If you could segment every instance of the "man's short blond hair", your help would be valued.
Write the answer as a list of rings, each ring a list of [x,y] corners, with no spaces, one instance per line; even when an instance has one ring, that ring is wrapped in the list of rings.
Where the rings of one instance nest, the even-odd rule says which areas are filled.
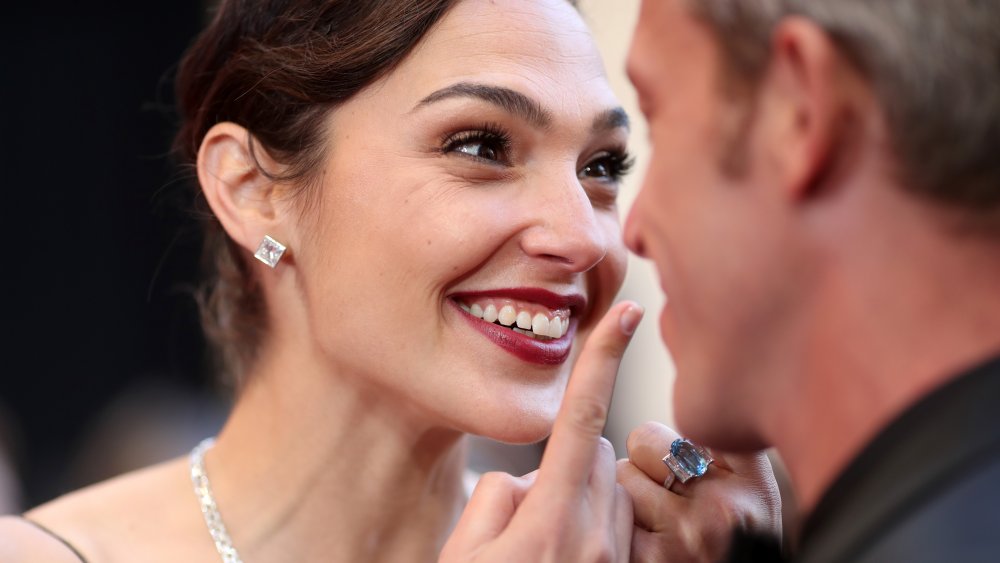
[[[824,29],[861,74],[866,77],[879,99],[890,129],[902,185],[924,197],[977,215],[1000,216],[1000,0],[687,0],[693,13],[713,30],[722,48],[726,73],[723,84],[736,95],[754,91],[770,60],[773,27],[785,17],[799,14]]]

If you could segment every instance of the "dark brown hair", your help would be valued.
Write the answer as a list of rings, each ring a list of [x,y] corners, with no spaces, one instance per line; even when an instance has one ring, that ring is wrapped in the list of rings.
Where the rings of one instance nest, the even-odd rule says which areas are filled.
[[[224,0],[213,19],[182,59],[175,82],[182,123],[175,140],[175,150],[184,164],[194,165],[201,142],[211,126],[229,120],[249,130],[251,148],[258,146],[282,168],[280,173],[258,166],[267,177],[305,187],[324,152],[325,115],[397,66],[457,0]],[[263,297],[247,263],[248,254],[228,238],[217,220],[208,212],[205,222],[205,280],[199,295],[205,332],[220,354],[223,368],[238,381],[252,360],[267,327]]]

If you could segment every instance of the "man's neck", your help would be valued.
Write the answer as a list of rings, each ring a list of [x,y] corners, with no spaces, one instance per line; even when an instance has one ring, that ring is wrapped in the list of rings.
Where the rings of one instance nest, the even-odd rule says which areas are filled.
[[[929,226],[939,220],[923,204],[899,199],[909,197],[886,189],[872,189],[862,198],[895,200],[890,202],[867,202],[872,209],[880,203],[890,203],[879,216],[895,218],[879,222],[858,212],[839,227],[840,247],[834,252],[822,286],[818,287],[802,374],[790,387],[793,404],[780,404],[767,432],[788,466],[802,512],[811,512],[826,489],[876,434],[915,402],[970,367],[1000,351],[1000,239],[956,239],[954,234]]]

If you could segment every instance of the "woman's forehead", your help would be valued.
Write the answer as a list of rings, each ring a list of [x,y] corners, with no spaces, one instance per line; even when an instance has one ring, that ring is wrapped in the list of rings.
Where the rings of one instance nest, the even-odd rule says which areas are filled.
[[[541,100],[547,99],[557,104],[587,105],[591,102],[602,109],[617,103],[606,78],[602,60],[590,33],[576,9],[565,0],[464,0],[456,5],[428,34],[417,48],[386,80],[405,86],[406,93],[417,100],[438,90],[459,83],[489,83],[510,87]]]

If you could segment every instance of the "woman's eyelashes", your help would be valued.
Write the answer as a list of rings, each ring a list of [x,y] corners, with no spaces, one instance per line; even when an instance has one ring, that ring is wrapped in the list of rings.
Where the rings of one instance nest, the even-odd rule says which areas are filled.
[[[591,178],[613,182],[618,182],[631,171],[634,165],[634,159],[623,149],[601,153],[591,160],[583,167],[579,173],[580,179]]]
[[[493,165],[509,166],[513,164],[511,156],[513,141],[511,135],[498,125],[486,124],[479,128],[450,134],[443,139],[441,152],[446,155],[452,154]],[[625,149],[619,148],[600,152],[588,161],[578,173],[580,179],[595,179],[610,182],[618,182],[632,170],[634,160]]]
[[[457,154],[483,162],[496,165],[510,165],[511,137],[502,129],[493,125],[486,125],[479,129],[459,132],[446,137],[443,143],[442,152],[446,154]]]

